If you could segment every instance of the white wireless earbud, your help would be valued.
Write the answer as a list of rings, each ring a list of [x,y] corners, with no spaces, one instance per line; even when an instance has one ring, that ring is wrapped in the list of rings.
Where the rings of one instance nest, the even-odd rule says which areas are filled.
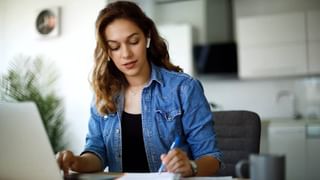
[[[146,48],[149,48],[150,46],[151,38],[148,37],[147,40]]]

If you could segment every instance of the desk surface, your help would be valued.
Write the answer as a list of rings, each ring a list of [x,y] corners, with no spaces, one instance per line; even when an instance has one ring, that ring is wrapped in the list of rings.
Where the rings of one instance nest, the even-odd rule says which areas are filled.
[[[110,173],[105,172],[101,173],[94,173],[82,174],[74,173],[64,176],[64,180],[78,180],[82,179],[93,180],[108,180],[108,179],[112,180],[117,179],[124,175],[124,173]],[[250,180],[248,179],[237,178],[225,177],[189,177],[185,178],[179,178],[182,180],[231,180]]]

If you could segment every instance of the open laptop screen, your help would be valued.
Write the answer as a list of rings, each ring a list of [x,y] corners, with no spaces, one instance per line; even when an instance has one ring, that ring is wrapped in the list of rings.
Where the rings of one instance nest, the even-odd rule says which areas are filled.
[[[55,156],[51,147],[49,140],[37,109],[34,103],[29,102],[19,103],[12,103],[0,102],[0,144],[1,142],[0,150],[1,154],[0,159],[0,179],[42,179],[59,180],[63,179],[55,159]]]

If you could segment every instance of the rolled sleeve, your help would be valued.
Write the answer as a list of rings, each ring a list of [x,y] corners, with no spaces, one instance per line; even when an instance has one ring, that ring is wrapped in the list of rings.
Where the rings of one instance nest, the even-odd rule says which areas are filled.
[[[222,153],[217,146],[216,139],[216,134],[213,125],[214,125],[212,113],[208,102],[205,96],[201,83],[195,79],[191,78],[185,84],[182,89],[184,113],[183,120],[183,126],[187,141],[190,146],[192,154],[194,159],[198,159],[204,156],[212,156],[222,163]]]
[[[102,162],[103,170],[107,165],[107,154],[104,141],[103,140],[103,135],[101,127],[101,121],[103,120],[102,117],[97,114],[97,112],[94,107],[91,107],[91,115],[89,121],[88,129],[88,133],[86,137],[86,142],[84,150],[81,154],[88,152],[95,154],[101,161]]]

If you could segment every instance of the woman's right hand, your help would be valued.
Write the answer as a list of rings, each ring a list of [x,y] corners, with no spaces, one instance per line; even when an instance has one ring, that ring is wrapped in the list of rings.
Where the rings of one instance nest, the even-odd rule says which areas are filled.
[[[56,154],[56,159],[59,166],[62,171],[63,169],[63,171],[65,175],[69,173],[69,169],[74,170],[76,170],[77,164],[78,164],[79,156],[75,156],[72,151],[66,150],[65,151],[61,151]]]

